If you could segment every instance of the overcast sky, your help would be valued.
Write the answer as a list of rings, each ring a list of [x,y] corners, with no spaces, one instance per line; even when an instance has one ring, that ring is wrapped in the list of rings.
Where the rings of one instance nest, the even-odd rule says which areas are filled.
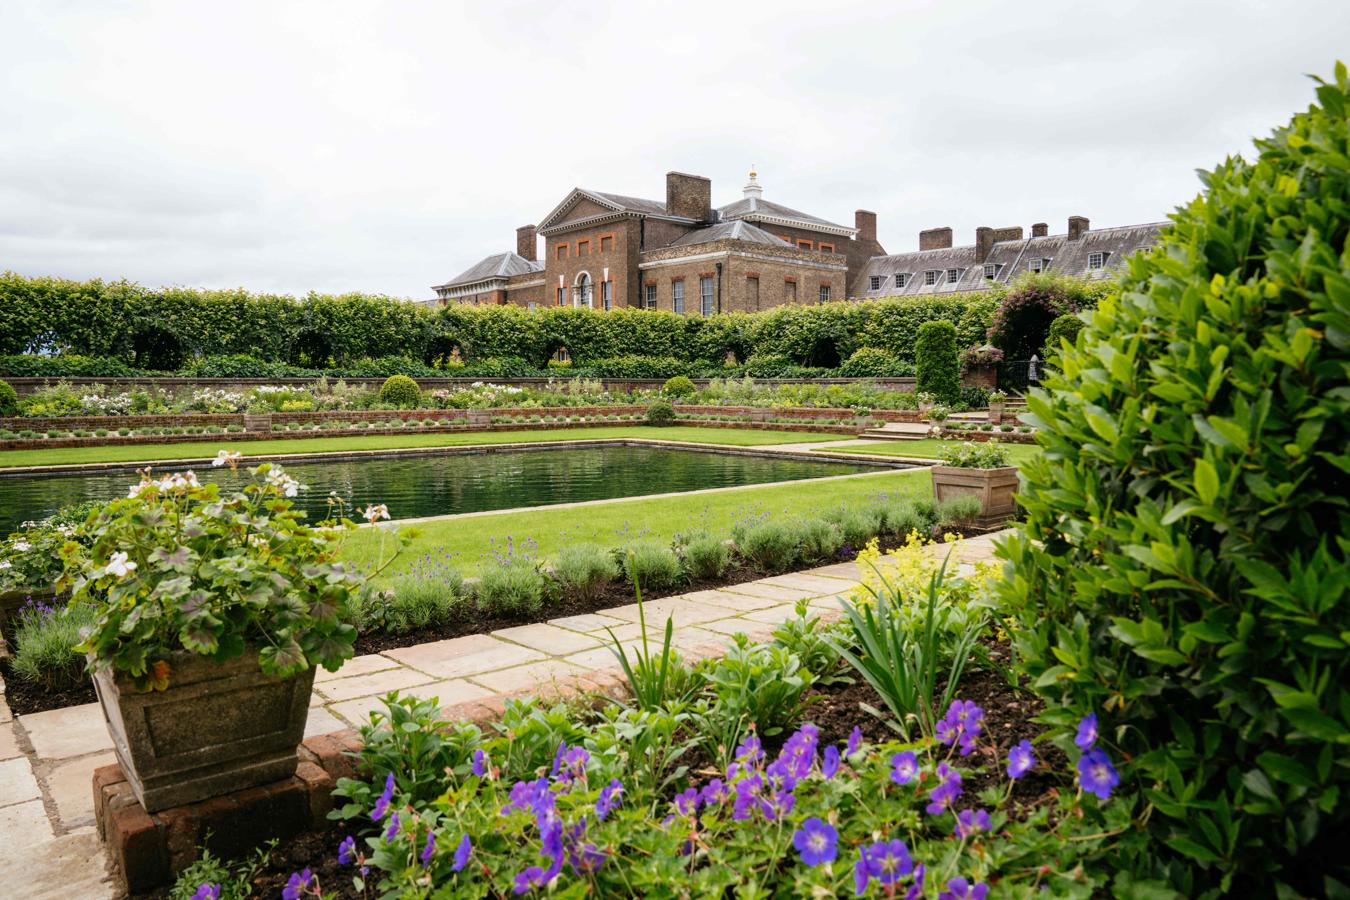
[[[856,207],[878,212],[880,240],[890,253],[916,249],[919,229],[950,224],[960,245],[972,243],[974,227],[1049,222],[1058,234],[1069,215],[1083,214],[1099,227],[1160,220],[1199,189],[1193,170],[1239,152],[1313,99],[1307,72],[1329,76],[1335,57],[1350,58],[1350,2],[1048,2],[1022,3],[887,2],[536,3],[174,2],[4,0],[0,18],[0,266],[26,274],[289,292],[362,290],[418,298],[489,253],[514,248],[514,227],[540,220],[575,186],[664,200],[664,173],[673,169],[711,177],[716,206],[738,199],[752,163],[769,199],[851,226]]]

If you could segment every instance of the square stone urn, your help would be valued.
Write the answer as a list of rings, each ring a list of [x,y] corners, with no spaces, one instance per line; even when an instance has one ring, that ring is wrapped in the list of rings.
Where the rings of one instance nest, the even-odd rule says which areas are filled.
[[[940,503],[960,495],[966,494],[978,497],[981,502],[981,512],[976,524],[983,528],[989,528],[1011,518],[1015,512],[1015,496],[1018,485],[1018,468],[1011,466],[988,469],[962,468],[934,465],[931,469],[936,501]]]
[[[178,653],[170,657],[171,681],[166,691],[137,692],[126,678],[118,678],[110,668],[95,673],[94,683],[120,766],[135,795],[149,813],[272,782],[294,775],[298,763],[297,748],[303,737],[315,672],[312,668],[290,678],[273,678],[258,670],[258,653],[250,650],[240,657],[220,664],[196,654]]]

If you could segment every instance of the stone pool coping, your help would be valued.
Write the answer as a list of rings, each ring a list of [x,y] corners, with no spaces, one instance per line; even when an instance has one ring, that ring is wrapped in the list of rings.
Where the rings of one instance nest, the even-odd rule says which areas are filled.
[[[623,678],[607,645],[609,628],[630,651],[640,640],[636,603],[601,611],[361,656],[348,661],[337,673],[318,672],[305,736],[340,745],[390,690],[436,697],[453,715],[487,722],[500,714],[506,698],[528,696],[553,697],[590,691],[611,694],[623,691]],[[0,695],[0,883],[23,887],[22,896],[100,898],[117,896],[94,826],[93,771],[112,763],[111,742],[97,703],[15,717]],[[650,635],[657,635],[668,615],[674,618],[673,644],[689,658],[721,654],[730,635],[741,631],[761,641],[792,614],[799,599],[826,616],[837,612],[836,597],[851,590],[862,578],[858,562],[846,562],[711,590],[663,598],[646,603]],[[934,554],[951,551],[962,567],[991,558],[999,532],[929,548]]]
[[[934,464],[933,460],[853,453],[843,454],[806,450],[813,445],[828,446],[831,441],[809,441],[789,444],[737,445],[632,437],[458,445],[368,450],[346,450],[304,453],[246,455],[242,458],[248,462],[315,462],[445,455],[479,455],[496,452],[533,451],[542,449],[626,446],[680,449],[814,461],[827,460],[871,464],[886,464],[893,468],[908,468]],[[148,466],[183,467],[209,465],[214,457],[184,458],[0,467],[0,477],[10,476],[130,471]]]

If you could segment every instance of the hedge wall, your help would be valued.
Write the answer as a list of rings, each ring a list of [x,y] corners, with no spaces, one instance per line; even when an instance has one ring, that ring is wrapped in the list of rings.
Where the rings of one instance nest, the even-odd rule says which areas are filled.
[[[975,295],[907,298],[778,308],[757,314],[727,314],[704,318],[623,308],[609,313],[565,308],[530,311],[517,307],[431,307],[372,294],[310,295],[299,298],[234,290],[150,289],[132,283],[33,278],[7,273],[0,275],[0,353],[18,367],[41,368],[44,363],[15,361],[15,355],[41,353],[88,357],[89,374],[116,374],[120,366],[143,371],[179,371],[204,357],[248,356],[260,362],[316,369],[351,369],[363,360],[406,357],[416,365],[438,367],[457,349],[465,363],[514,360],[539,368],[563,346],[580,367],[604,361],[645,357],[721,366],[730,352],[740,362],[763,359],[766,365],[836,368],[862,347],[885,351],[904,363],[912,363],[918,328],[926,321],[944,320],[956,325],[961,346],[981,342],[1006,288]]]

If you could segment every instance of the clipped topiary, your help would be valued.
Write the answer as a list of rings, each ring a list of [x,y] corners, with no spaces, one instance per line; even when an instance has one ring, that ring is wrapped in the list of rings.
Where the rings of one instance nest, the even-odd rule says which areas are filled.
[[[19,410],[19,404],[17,394],[11,385],[0,379],[0,416],[14,416],[18,414]]]
[[[956,329],[949,321],[937,320],[925,323],[919,328],[916,346],[916,369],[917,391],[930,393],[942,403],[955,403],[959,398],[961,384],[959,363],[956,342]]]
[[[379,397],[381,401],[387,404],[401,408],[414,408],[419,405],[421,398],[421,390],[414,379],[406,375],[399,374],[388,377],[380,389]]]
[[[1056,318],[1051,322],[1048,332],[1045,348],[1042,354],[1042,358],[1047,358],[1051,355],[1060,352],[1061,340],[1072,345],[1083,326],[1083,321],[1077,314],[1065,314]]]
[[[912,367],[888,351],[875,348],[860,348],[851,355],[839,369],[839,376],[862,378],[869,377],[902,377],[912,373]]]
[[[686,376],[681,375],[670,378],[666,381],[663,388],[663,393],[669,396],[677,398],[683,398],[691,396],[696,393],[696,388],[693,382]]]
[[[665,426],[672,424],[675,420],[675,411],[673,405],[668,401],[661,399],[656,399],[648,406],[645,417],[648,425]]]
[[[1073,725],[1095,712],[1099,746],[1117,766],[1133,822],[1120,822],[1112,861],[1131,882],[1157,878],[1184,896],[1337,896],[1350,884],[1346,837],[1350,830],[1350,503],[1350,123],[1350,79],[1338,63],[1334,83],[1317,87],[1319,102],[1258,144],[1254,164],[1235,157],[1202,176],[1205,193],[1176,212],[1156,252],[1131,260],[1119,291],[1090,315],[1078,345],[1060,353],[1061,370],[1028,400],[1045,452],[1024,463],[1019,498],[1028,520],[999,550],[1016,573],[1002,589],[1018,657],[1045,700],[1057,743],[1072,752]]]

